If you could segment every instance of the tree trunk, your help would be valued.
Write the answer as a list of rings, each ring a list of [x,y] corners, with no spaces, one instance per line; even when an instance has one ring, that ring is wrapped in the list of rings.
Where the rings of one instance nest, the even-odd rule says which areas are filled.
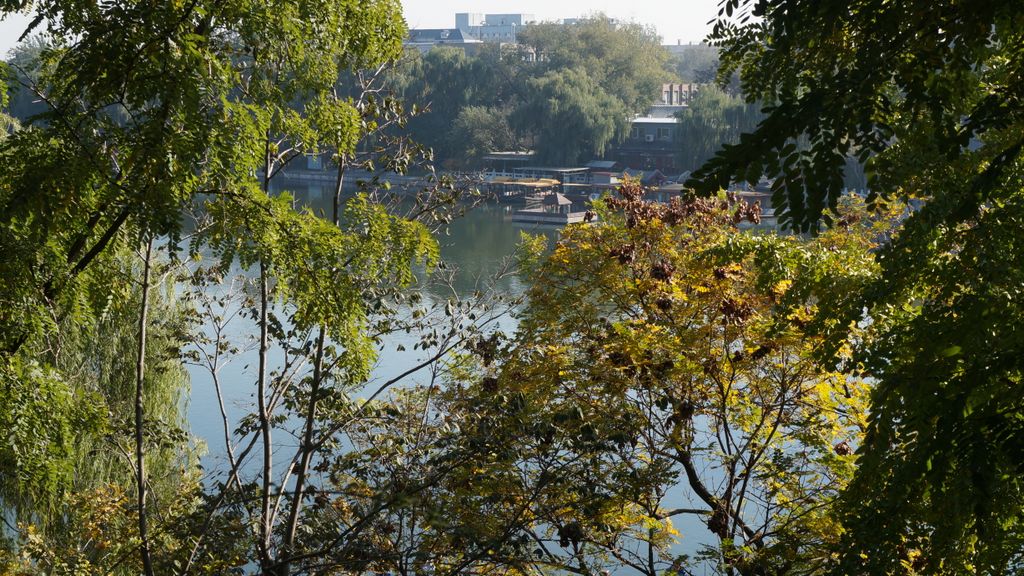
[[[293,552],[293,547],[302,505],[302,497],[305,487],[305,482],[315,445],[314,439],[316,410],[323,378],[323,361],[326,339],[326,327],[321,326],[319,330],[309,402],[305,418],[305,427],[300,448],[301,454],[296,476],[296,482],[283,544],[282,563],[278,572],[279,576],[287,576],[290,571],[289,557]],[[342,156],[339,160],[332,210],[332,222],[337,226],[340,221],[340,204],[346,166],[346,160]]]
[[[259,420],[263,451],[261,510],[259,526],[258,545],[264,574],[272,566],[271,549],[271,541],[273,520],[271,511],[272,465],[272,431],[271,418],[267,401],[267,358],[269,350],[268,336],[269,306],[268,266],[265,258],[261,255],[259,264],[260,306],[259,323],[260,335],[257,388]],[[273,167],[272,156],[270,150],[270,136],[269,131],[266,136],[265,167],[263,182],[263,192],[269,196],[269,188]]]
[[[144,384],[148,310],[148,302],[150,287],[151,263],[153,239],[151,234],[146,244],[141,297],[141,309],[139,315],[139,330],[136,373],[135,418],[135,444],[138,518],[138,525],[140,537],[140,551],[145,576],[154,576],[151,554],[148,537],[146,502],[146,477],[144,459]]]
[[[267,385],[266,376],[268,349],[268,309],[269,295],[266,263],[261,259],[260,266],[260,312],[259,321],[260,335],[257,391],[259,419],[263,451],[261,509],[259,528],[259,544],[261,560],[265,566],[271,566],[270,549],[271,527],[270,494],[272,483],[272,442],[270,417],[266,394]]]
[[[309,402],[305,418],[305,428],[300,447],[301,454],[296,476],[296,481],[282,548],[283,563],[279,572],[279,576],[287,576],[290,571],[288,557],[292,554],[295,536],[297,531],[298,520],[302,505],[302,498],[305,487],[305,482],[314,449],[314,441],[315,423],[317,404],[323,378],[323,359],[325,346],[326,330],[322,325],[318,335]]]

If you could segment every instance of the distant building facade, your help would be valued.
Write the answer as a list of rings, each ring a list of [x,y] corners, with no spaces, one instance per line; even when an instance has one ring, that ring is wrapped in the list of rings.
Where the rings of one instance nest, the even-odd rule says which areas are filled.
[[[519,30],[526,25],[536,22],[534,15],[518,13],[512,14],[490,14],[468,13],[456,13],[456,28],[465,34],[480,41],[490,43],[517,43]]]
[[[475,54],[483,43],[496,44],[518,44],[518,33],[522,27],[537,22],[533,14],[501,14],[457,13],[455,17],[455,27],[443,29],[411,29],[405,43],[405,47],[414,48],[424,53],[439,45],[461,48],[469,54]]]
[[[668,83],[662,85],[661,105],[676,106],[683,106],[688,105],[700,90],[701,85],[694,83]]]
[[[611,159],[626,167],[638,170],[659,170],[667,175],[677,173],[679,138],[680,133],[678,120],[674,116],[670,117],[643,116],[633,119],[630,132],[625,140],[611,150],[607,156]]]
[[[649,107],[647,114],[633,119],[630,132],[625,140],[611,149],[606,156],[628,168],[636,170],[658,170],[665,174],[678,174],[678,151],[680,147],[680,129],[678,119],[680,113],[688,108],[689,103],[699,91],[700,85],[694,84],[666,83],[662,85],[659,101]]]
[[[424,54],[436,46],[449,46],[462,49],[469,55],[476,54],[483,42],[467,35],[457,28],[451,29],[411,29],[404,45],[408,48],[414,48]]]

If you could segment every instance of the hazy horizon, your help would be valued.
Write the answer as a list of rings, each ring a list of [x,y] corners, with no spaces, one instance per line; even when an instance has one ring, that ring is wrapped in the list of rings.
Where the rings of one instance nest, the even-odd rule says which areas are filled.
[[[664,44],[689,43],[702,41],[707,35],[711,28],[708,22],[717,16],[718,0],[693,0],[671,3],[653,0],[635,0],[624,7],[622,2],[566,0],[556,3],[533,0],[519,0],[515,2],[488,0],[470,2],[447,0],[402,0],[404,15],[410,28],[450,28],[455,26],[455,14],[460,12],[483,13],[519,13],[532,14],[540,21],[553,21],[602,13],[617,19],[650,25],[656,28]]]
[[[487,13],[519,13],[532,14],[540,21],[553,21],[602,13],[617,19],[654,26],[665,44],[686,44],[699,42],[705,38],[710,29],[708,22],[717,15],[717,0],[691,0],[668,4],[652,0],[637,0],[624,7],[619,3],[595,1],[565,0],[556,4],[534,0],[521,0],[513,3],[488,0],[469,2],[457,2],[450,0],[402,0],[403,13],[410,28],[454,28],[456,12]],[[29,23],[29,18],[22,14],[15,14],[0,21],[0,54],[5,57]]]

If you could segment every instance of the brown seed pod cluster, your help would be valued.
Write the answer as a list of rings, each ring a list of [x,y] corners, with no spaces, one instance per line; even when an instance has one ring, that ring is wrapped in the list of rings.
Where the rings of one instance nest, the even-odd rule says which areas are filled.
[[[720,310],[724,317],[724,321],[729,324],[740,325],[744,324],[753,313],[753,307],[748,303],[731,298],[725,298],[720,305]]]
[[[662,259],[658,261],[652,266],[651,273],[652,278],[664,282],[666,282],[670,280],[675,271],[675,268],[673,264],[667,260]]]
[[[744,220],[754,224],[759,224],[761,220],[761,215],[762,211],[759,199],[753,204],[741,201],[737,203],[736,209],[733,215],[733,220],[734,224],[738,224]]]
[[[730,193],[725,200],[714,198],[702,198],[691,196],[674,198],[667,204],[643,200],[643,187],[633,181],[622,185],[618,191],[619,196],[606,201],[609,207],[622,210],[625,218],[627,228],[634,228],[643,222],[659,219],[672,227],[688,221],[701,225],[737,223],[746,220],[756,224],[760,222],[761,208],[759,203],[749,204],[743,201],[734,193]],[[735,210],[730,213],[729,208],[734,206]]]
[[[720,281],[738,278],[742,276],[742,272],[738,269],[726,267],[718,267],[714,269],[713,274],[715,279]]]
[[[722,538],[727,538],[729,530],[729,519],[725,509],[721,506],[717,506],[708,520],[707,525],[710,531]]]
[[[860,222],[861,218],[861,215],[856,213],[850,213],[844,215],[836,222],[836,226],[840,228],[846,229]]]
[[[620,264],[625,265],[633,261],[634,259],[636,250],[634,244],[625,244],[625,245],[614,248],[609,252],[609,257],[617,258]]]
[[[493,393],[498,391],[499,385],[498,379],[494,377],[489,376],[481,379],[481,386],[485,392]]]
[[[759,360],[774,352],[777,347],[775,343],[770,342],[760,346],[752,352],[750,356],[752,360]]]

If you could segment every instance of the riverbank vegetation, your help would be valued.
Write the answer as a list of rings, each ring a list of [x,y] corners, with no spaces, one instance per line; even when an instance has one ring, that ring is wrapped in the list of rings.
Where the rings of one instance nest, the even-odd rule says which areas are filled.
[[[436,176],[404,203],[372,182],[342,193],[350,167],[429,168],[430,151],[408,139],[451,116],[465,129],[493,119],[479,138],[445,135],[449,158],[471,159],[496,143],[516,145],[525,134],[553,160],[576,161],[616,138],[618,117],[644,105],[667,71],[648,29],[595,18],[569,28],[538,26],[524,31],[524,44],[547,56],[536,63],[486,50],[473,59],[440,49],[398,66],[405,29],[397,1],[254,1],[78,5],[62,0],[34,3],[39,41],[4,66],[5,76],[40,115],[3,122],[0,161],[0,568],[12,574],[362,574],[569,573],[587,576],[610,570],[644,574],[1009,574],[1022,570],[1021,290],[1022,150],[1022,19],[1012,1],[968,7],[913,0],[899,5],[726,0],[714,32],[726,74],[739,71],[744,102],[767,102],[755,124],[704,162],[679,198],[652,204],[631,181],[596,205],[600,223],[567,228],[555,245],[530,236],[499,275],[515,273],[530,285],[522,301],[482,282],[470,295],[454,290],[454,272],[440,260],[437,236],[465,204],[462,191]],[[333,159],[330,211],[316,215],[273,187],[287,164],[321,153]],[[760,210],[722,189],[774,177],[772,203],[791,233],[757,230]],[[184,418],[191,377],[201,384],[222,438],[194,438]],[[842,194],[842,175],[850,154],[868,166],[872,192],[864,198]],[[408,346],[418,355],[408,371],[380,376],[374,370]],[[224,380],[233,370],[249,391],[245,405],[228,401]],[[432,95],[429,115],[398,96]],[[518,319],[512,332],[494,328],[509,313]],[[219,457],[201,462],[205,442]],[[736,103],[707,92],[724,109]]]
[[[393,86],[406,102],[422,106],[426,112],[410,120],[408,128],[415,139],[431,147],[440,166],[460,170],[481,168],[483,157],[493,151],[534,151],[536,162],[543,165],[581,165],[600,158],[629,136],[632,118],[646,115],[651,105],[660,102],[663,83],[688,82],[696,95],[681,113],[678,144],[680,170],[693,171],[725,145],[738,142],[739,135],[754,128],[760,118],[758,103],[748,103],[738,96],[738,80],[730,79],[723,90],[715,85],[718,63],[717,48],[708,45],[686,46],[671,54],[652,30],[634,23],[621,23],[600,15],[567,24],[538,23],[521,28],[516,45],[483,44],[470,50],[439,45],[424,53],[408,49],[392,75]]]
[[[662,83],[673,79],[669,57],[653,29],[636,23],[622,24],[600,15],[571,24],[540,24],[525,26],[519,32],[517,45],[484,44],[471,56],[460,48],[438,46],[424,54],[409,50],[394,74],[395,88],[406,100],[429,108],[428,112],[409,122],[409,129],[416,139],[432,147],[441,163],[452,168],[477,168],[483,155],[494,150],[537,150],[539,163],[555,165],[585,163],[628,134],[630,116],[642,113],[659,95]],[[481,123],[467,124],[468,114],[476,114]]]

